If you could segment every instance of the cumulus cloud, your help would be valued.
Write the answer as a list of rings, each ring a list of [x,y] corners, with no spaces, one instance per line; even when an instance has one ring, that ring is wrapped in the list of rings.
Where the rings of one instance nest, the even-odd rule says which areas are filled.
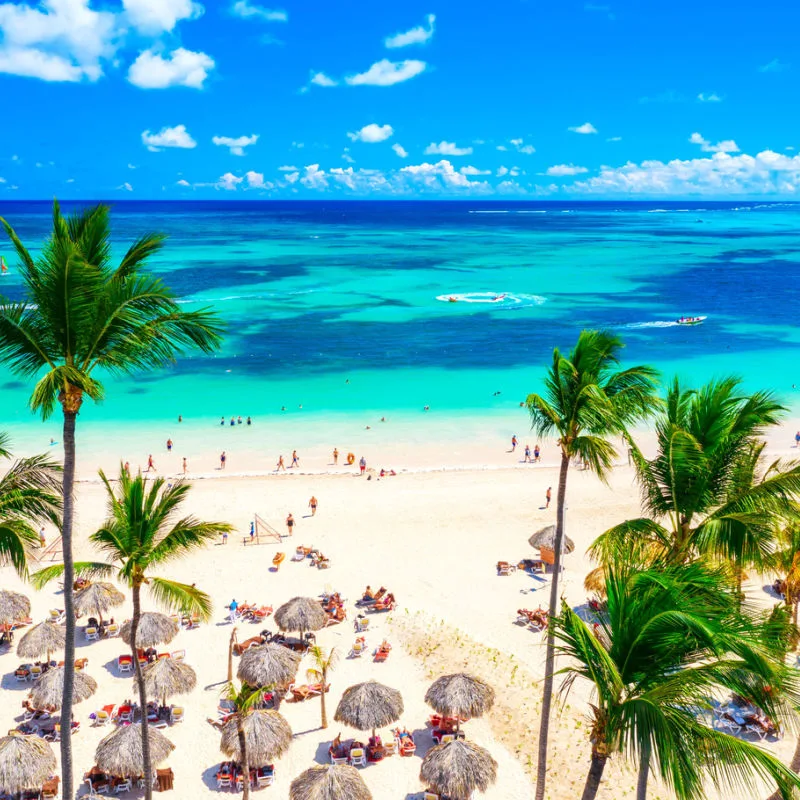
[[[588,169],[584,167],[571,164],[561,164],[549,167],[546,171],[546,175],[557,177],[571,176],[588,172]]]
[[[133,188],[131,184],[127,182],[125,182],[116,188],[120,190],[128,192],[132,192]]]
[[[154,50],[142,51],[128,70],[128,82],[145,89],[160,89],[176,86],[182,86],[201,90],[209,72],[216,66],[214,60],[205,53],[191,51],[184,48],[175,49],[165,58]]]
[[[196,142],[188,132],[185,125],[180,124],[174,127],[164,127],[158,133],[152,134],[148,129],[141,134],[142,143],[152,152],[157,152],[165,148],[171,148],[192,149],[196,147]]]
[[[321,72],[317,72],[311,75],[310,81],[312,84],[324,87],[333,87],[338,85],[338,82],[334,79]]]
[[[777,57],[769,62],[759,67],[759,72],[766,73],[782,72],[788,68],[788,64],[782,63]]]
[[[435,20],[436,18],[434,14],[428,14],[423,25],[415,27],[407,31],[395,34],[386,38],[384,41],[385,46],[390,49],[400,48],[416,44],[425,44],[433,37],[435,28]]]
[[[243,182],[244,178],[236,176],[230,172],[227,172],[218,179],[216,186],[226,190],[236,190],[237,186]]]
[[[700,146],[703,152],[724,153],[732,153],[739,152],[739,148],[734,140],[724,140],[714,144],[707,140],[699,133],[695,132],[690,135],[689,142]]]
[[[398,62],[393,62],[387,59],[383,59],[373,64],[366,72],[348,76],[344,79],[348,85],[355,86],[360,85],[389,86],[406,81],[424,72],[427,67],[425,62],[417,60],[406,60]]]
[[[534,146],[529,144],[525,146],[523,138],[510,139],[510,144],[514,147],[517,152],[528,155],[535,153],[536,151]],[[501,145],[496,149],[506,151],[508,148]]]
[[[179,21],[195,19],[201,16],[204,12],[203,6],[191,0],[121,0],[128,22],[142,33],[156,35],[166,32],[171,32]]]
[[[723,98],[716,93],[699,93],[697,96],[697,101],[704,103],[715,103],[722,102]]]
[[[238,0],[231,7],[232,14],[243,19],[257,19],[269,22],[284,22],[288,21],[288,15],[286,11],[269,9],[259,5],[251,3],[247,0]]]
[[[580,134],[586,135],[591,134],[597,134],[598,130],[590,122],[586,122],[581,125],[569,127],[568,130],[575,133]]]
[[[413,183],[418,184],[428,189],[467,189],[471,191],[484,192],[490,189],[489,184],[484,181],[470,181],[468,176],[455,169],[449,160],[441,160],[434,164],[426,163],[401,167],[400,174],[408,177]]]
[[[487,175],[491,175],[491,170],[481,170],[471,165],[463,167],[458,171],[463,175],[470,176]]]
[[[359,141],[367,143],[378,143],[384,141],[392,136],[394,132],[392,126],[387,124],[379,125],[371,123],[354,132],[350,132],[346,135],[353,141]]]
[[[176,182],[176,184],[182,187],[190,187],[191,185],[188,181],[184,179],[181,179]]]
[[[278,167],[278,170],[282,172],[293,172],[297,171],[298,168],[294,166],[284,165]]]
[[[328,178],[325,170],[320,169],[320,164],[307,165],[304,169],[304,173],[300,181],[305,187],[313,189],[324,189],[328,187]]]
[[[508,168],[504,166],[500,166],[497,170],[496,175],[498,177],[503,177],[509,173],[509,169]]]
[[[244,148],[251,145],[255,144],[260,136],[254,134],[250,136],[241,136],[234,138],[223,136],[212,136],[212,143],[215,145],[228,147],[232,155],[241,156],[245,155]]]
[[[273,184],[270,182],[265,182],[263,173],[259,173],[251,170],[246,172],[244,177],[249,187],[257,189],[269,189],[273,188]]]
[[[444,141],[437,143],[432,143],[423,151],[427,155],[435,154],[453,156],[465,156],[473,153],[473,147],[465,147],[459,148],[455,143]]]
[[[392,144],[392,149],[396,154],[399,158],[404,158],[408,157],[408,153],[403,146],[398,143]]]
[[[294,171],[296,172],[289,173],[285,175],[285,179],[287,183],[292,184],[296,183],[299,178],[299,171]]]
[[[355,159],[351,156],[350,156],[348,152],[344,151],[341,157],[341,159],[349,163],[355,163]]]

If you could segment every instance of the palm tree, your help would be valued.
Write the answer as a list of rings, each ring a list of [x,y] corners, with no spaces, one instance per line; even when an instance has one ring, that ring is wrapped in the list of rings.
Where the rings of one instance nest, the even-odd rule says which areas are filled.
[[[63,512],[62,533],[65,585],[72,586],[74,579],[72,540],[76,448],[75,431],[77,417],[86,396],[96,402],[105,396],[99,372],[116,375],[160,368],[172,362],[176,355],[195,347],[209,353],[219,346],[221,326],[210,310],[184,311],[168,288],[158,279],[141,271],[150,256],[162,249],[164,235],[149,233],[134,241],[117,266],[112,266],[108,206],[98,205],[65,218],[57,201],[53,204],[53,229],[36,259],[32,256],[10,224],[0,216],[0,221],[16,250],[27,297],[15,303],[0,298],[0,360],[20,375],[38,378],[29,403],[33,411],[48,419],[60,404],[63,416],[64,463],[62,481]],[[71,592],[65,592],[66,627],[65,678],[62,713],[67,720],[71,715],[74,673],[75,625]],[[61,737],[62,798],[70,800],[74,794],[70,737]]]
[[[39,544],[39,537],[34,525],[49,522],[59,525],[61,504],[59,475],[60,467],[45,456],[35,456],[16,460],[0,480],[0,562],[9,561],[21,577],[27,577],[29,552]],[[0,432],[0,458],[10,458],[8,437]]]
[[[661,555],[674,562],[685,561],[700,555],[728,561],[738,575],[748,565],[762,570],[771,564],[778,545],[779,522],[796,519],[796,499],[800,493],[800,463],[764,465],[762,433],[779,422],[783,409],[768,393],[742,394],[738,378],[728,378],[710,382],[698,390],[685,390],[676,379],[669,390],[665,409],[656,422],[658,450],[652,461],[645,458],[631,440],[630,445],[641,490],[645,517],[621,523],[597,538],[590,552],[602,563],[608,563],[635,541],[648,544],[654,556]]]
[[[334,647],[326,654],[324,650],[318,645],[313,645],[308,651],[313,666],[307,670],[307,679],[316,683],[320,683],[322,687],[320,694],[321,704],[321,728],[326,729],[328,725],[325,696],[326,695],[325,688],[327,684],[327,677],[329,672],[333,670],[338,662],[338,653]]]
[[[249,714],[253,713],[262,700],[263,690],[243,683],[238,690],[231,679],[226,685],[222,693],[223,698],[231,703],[234,710],[231,712],[236,724],[241,761],[242,774],[246,777],[242,784],[243,790],[243,800],[249,800],[250,794],[250,784],[249,777],[250,773],[249,756],[244,726],[245,717]]]
[[[99,471],[107,492],[108,517],[103,525],[89,539],[111,563],[81,562],[75,564],[76,573],[85,575],[106,577],[116,572],[119,581],[128,585],[132,593],[133,608],[130,642],[142,716],[142,742],[145,770],[145,793],[148,800],[152,797],[151,769],[146,715],[147,703],[145,684],[137,653],[137,634],[141,613],[141,588],[146,585],[155,602],[168,609],[195,613],[208,620],[211,610],[210,597],[196,587],[152,575],[152,571],[186,556],[233,528],[226,523],[201,521],[192,516],[178,517],[179,511],[189,492],[191,486],[180,481],[168,486],[162,477],[150,481],[139,473],[134,478],[122,467],[116,492],[105,474]],[[33,574],[34,583],[40,587],[64,573],[64,565],[56,565]]]
[[[616,452],[608,437],[622,434],[627,424],[649,415],[658,405],[655,393],[657,371],[644,365],[622,370],[617,369],[622,342],[615,335],[602,331],[582,331],[574,348],[567,356],[554,349],[552,365],[545,377],[545,395],[531,394],[527,399],[533,430],[542,437],[558,437],[561,457],[557,502],[555,557],[549,609],[551,617],[558,613],[558,585],[564,533],[564,515],[568,469],[571,459],[578,457],[604,481],[611,468]],[[552,701],[555,642],[552,632],[548,631],[537,767],[536,800],[544,800],[547,764],[550,711]]]
[[[792,521],[778,529],[776,537],[777,546],[769,565],[781,575],[785,576],[785,599],[786,607],[791,611],[792,621],[796,627],[798,623],[798,605],[800,601],[800,523]],[[800,506],[796,509],[800,512]]]
[[[553,625],[560,655],[570,658],[562,691],[567,692],[578,678],[592,682],[595,698],[592,708],[592,761],[581,800],[595,799],[608,757],[623,754],[639,763],[638,799],[645,799],[649,770],[654,767],[680,800],[697,800],[705,796],[703,781],[708,777],[716,787],[735,785],[738,794],[754,783],[753,777],[773,779],[786,794],[800,786],[800,779],[778,759],[757,746],[716,729],[703,721],[715,695],[731,692],[747,698],[775,722],[792,715],[800,695],[797,680],[783,662],[785,634],[787,615],[767,621],[750,610],[740,611],[737,593],[728,572],[698,563],[676,564],[662,561],[641,572],[622,563],[609,567],[606,574],[607,609],[593,629],[565,603]]]

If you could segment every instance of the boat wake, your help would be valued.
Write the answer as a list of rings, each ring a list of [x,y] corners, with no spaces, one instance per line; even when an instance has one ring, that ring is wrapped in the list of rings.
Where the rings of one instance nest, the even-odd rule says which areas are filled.
[[[680,324],[676,321],[650,321],[648,322],[639,322],[626,324],[620,327],[628,329],[664,328],[673,327]]]
[[[538,295],[517,293],[472,292],[468,293],[456,293],[439,295],[435,298],[439,301],[451,303],[486,304],[495,306],[520,308],[540,305],[546,302],[546,298]]]

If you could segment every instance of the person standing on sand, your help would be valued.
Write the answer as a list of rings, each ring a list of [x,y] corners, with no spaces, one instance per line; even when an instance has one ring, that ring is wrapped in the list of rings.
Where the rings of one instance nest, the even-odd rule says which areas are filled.
[[[537,443],[534,448],[534,463],[536,463],[540,461],[540,448],[538,443]]]
[[[546,504],[545,508],[549,508],[550,503],[552,494],[551,493],[551,487],[548,487],[547,491],[546,492]]]
[[[250,528],[249,533],[251,544],[254,540],[255,534],[255,522],[251,520],[250,524]]]
[[[123,468],[125,472],[129,477],[130,475],[130,465],[128,461],[126,461]]]
[[[276,466],[276,471],[286,470],[284,459],[282,455],[280,455]]]
[[[290,467],[292,468],[296,467],[299,467],[299,458],[296,450],[293,450],[292,455],[292,461]]]
[[[222,544],[226,546],[228,539],[228,533],[225,531],[223,531],[222,536]]]
[[[531,451],[529,445],[526,444],[525,449],[524,462],[532,463],[531,462]]]
[[[157,471],[155,466],[154,463],[152,454],[151,453],[148,457],[148,463],[147,467],[146,472],[148,472],[152,469],[153,471]]]
[[[362,475],[365,471],[366,467],[366,461],[365,457],[362,456],[359,462],[360,470]]]
[[[288,536],[292,536],[293,532],[293,528],[295,524],[295,521],[292,514],[289,513],[286,520],[286,524],[288,531]]]
[[[224,416],[222,417],[221,418],[220,425],[223,426],[225,425],[225,420]]]
[[[337,448],[334,448],[332,455],[333,457],[333,463],[335,467],[338,463],[339,452]]]
[[[513,453],[518,443],[518,439],[517,439],[516,435],[512,435],[511,440],[511,452]]]
[[[316,497],[312,495],[308,505],[311,510],[311,517],[315,516],[318,502]]]
[[[166,445],[168,452],[172,451],[173,442],[172,442],[171,438],[169,438],[166,443]]]
[[[46,540],[45,529],[43,526],[40,530],[39,535],[40,546],[41,548],[45,548],[46,544]]]
[[[185,475],[187,472],[188,467],[187,466],[187,459],[184,457],[182,460],[182,464],[183,474]]]
[[[800,431],[798,431],[795,436],[796,447],[800,448]]]
[[[223,451],[220,456],[220,470],[224,470],[226,466],[226,459],[227,461],[226,453],[227,452]]]

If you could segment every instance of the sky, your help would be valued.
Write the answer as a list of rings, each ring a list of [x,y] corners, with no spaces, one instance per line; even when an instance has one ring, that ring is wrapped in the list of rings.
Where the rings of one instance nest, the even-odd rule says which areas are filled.
[[[800,3],[735,1],[577,0],[407,0],[399,5],[360,0],[307,0],[267,6],[251,0],[43,0],[39,3],[0,2],[0,201],[57,197],[64,199],[348,198],[502,197],[556,199],[742,197],[794,199],[800,191],[800,135],[798,97]]]

